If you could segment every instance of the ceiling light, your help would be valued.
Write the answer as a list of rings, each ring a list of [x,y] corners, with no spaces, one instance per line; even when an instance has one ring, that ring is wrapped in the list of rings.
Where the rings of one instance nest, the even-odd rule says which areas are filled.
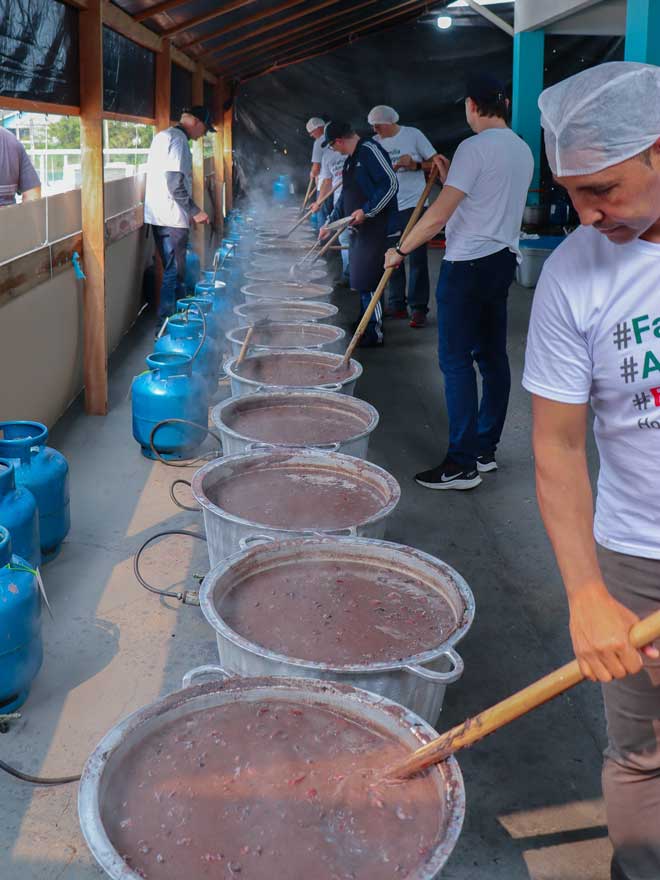
[[[452,18],[449,16],[438,16],[436,23],[438,28],[442,30],[449,29],[452,25]]]

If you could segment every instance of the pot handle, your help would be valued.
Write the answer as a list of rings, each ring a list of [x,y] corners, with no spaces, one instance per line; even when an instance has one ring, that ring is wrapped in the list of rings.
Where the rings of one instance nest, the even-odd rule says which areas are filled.
[[[200,666],[192,669],[185,673],[182,680],[182,686],[186,688],[192,685],[197,678],[207,676],[216,679],[224,680],[228,679],[232,676],[219,665],[214,665],[210,664]]]
[[[323,391],[341,392],[342,387],[342,383],[332,383],[330,384],[313,386],[314,390]]]
[[[341,443],[337,442],[332,443],[322,444],[316,444],[310,447],[305,447],[317,450],[325,452],[335,452],[339,451]]]
[[[445,672],[435,671],[419,665],[408,665],[403,667],[409,672],[425,680],[441,684],[450,684],[456,682],[462,675],[464,671],[464,663],[460,655],[452,648],[447,648],[439,657],[447,657],[450,661],[452,665],[452,670]]]
[[[275,538],[271,536],[263,534],[258,534],[239,539],[239,546],[241,550],[245,550],[253,546],[257,546],[261,544],[266,544],[275,542]]]
[[[263,450],[271,451],[276,449],[276,445],[265,442],[254,441],[247,444],[245,451],[250,452],[254,451]]]
[[[355,526],[349,526],[349,527],[342,529],[334,531],[331,533],[333,536],[337,536],[341,537],[343,536],[354,537],[354,538],[358,536],[357,527]]]

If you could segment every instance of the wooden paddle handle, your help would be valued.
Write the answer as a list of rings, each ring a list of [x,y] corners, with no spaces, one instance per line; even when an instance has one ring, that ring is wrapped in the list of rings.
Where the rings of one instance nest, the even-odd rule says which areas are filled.
[[[321,257],[329,249],[336,239],[348,228],[348,224],[345,224],[337,229],[337,230],[331,237],[323,246],[315,256],[311,262],[313,263]]]
[[[314,213],[314,208],[311,208],[306,212],[288,232],[284,234],[283,238],[288,238],[298,227]],[[341,180],[324,196],[319,200],[319,204],[321,204],[327,200],[341,185]]]
[[[341,362],[336,369],[341,369],[347,366],[360,339],[365,331],[388,282],[395,268],[390,268],[385,270],[376,290],[372,296],[371,301],[358,325]],[[421,196],[400,238],[402,244],[406,237],[417,222],[437,175],[437,169],[434,165],[427,183]]]
[[[310,196],[316,183],[314,178],[310,177],[308,186],[303,203],[302,203],[299,214],[303,215],[304,211]]]
[[[584,679],[578,663],[574,660],[509,697],[448,731],[414,752],[409,758],[388,770],[386,774],[388,778],[405,778],[422,770],[430,765],[441,761],[460,749],[471,745],[510,722],[534,709],[569,689]],[[630,631],[630,642],[637,650],[660,638],[660,609],[635,624]]]
[[[235,366],[239,366],[243,361],[246,355],[252,336],[254,332],[254,324],[248,328],[248,329]]]

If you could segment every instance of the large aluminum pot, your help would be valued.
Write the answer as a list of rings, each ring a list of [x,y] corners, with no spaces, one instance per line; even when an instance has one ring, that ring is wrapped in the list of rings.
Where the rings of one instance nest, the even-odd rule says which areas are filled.
[[[237,358],[233,358],[225,364],[226,375],[230,376],[231,392],[233,397],[239,397],[261,391],[313,389],[318,390],[336,391],[353,396],[357,381],[363,372],[362,364],[351,358],[348,375],[340,380],[314,385],[288,385],[284,382],[269,384],[263,380],[250,378],[244,372],[253,365],[258,366],[262,364],[266,366],[280,359],[285,364],[298,364],[309,363],[312,367],[320,364],[334,367],[339,365],[342,359],[340,355],[326,352],[309,352],[295,351],[273,351],[263,354],[247,355],[240,366],[236,364]],[[284,367],[282,375],[287,375]]]
[[[250,451],[257,444],[266,444],[274,446],[306,446],[337,451],[360,458],[366,458],[370,436],[378,425],[379,415],[376,409],[368,403],[355,397],[329,392],[307,390],[253,394],[238,398],[230,398],[219,404],[211,411],[212,420],[221,435],[224,454],[229,455]],[[286,417],[294,407],[299,411],[303,408],[310,424],[318,424],[322,418],[325,422],[348,417],[352,425],[351,433],[335,440],[325,441],[321,434],[311,442],[294,434],[290,425],[296,424]],[[247,433],[241,426],[241,415],[260,413],[269,424],[268,429],[263,431],[256,429]],[[276,424],[281,424],[287,419],[286,436],[278,438]]]
[[[205,618],[215,631],[221,665],[236,675],[278,675],[325,679],[346,683],[380,694],[404,705],[435,726],[441,711],[447,685],[456,682],[463,673],[463,661],[454,648],[468,631],[474,618],[475,604],[473,594],[460,574],[439,559],[407,546],[376,540],[348,538],[308,538],[283,541],[266,541],[235,554],[217,565],[207,575],[200,590],[200,602]],[[285,566],[289,569],[302,562],[322,564],[329,562],[338,564],[356,562],[374,571],[396,573],[423,583],[439,593],[452,609],[456,628],[446,640],[440,632],[437,646],[420,654],[402,657],[395,662],[364,663],[353,665],[339,665],[278,654],[236,632],[223,618],[222,601],[230,592],[240,591],[242,584],[254,574]],[[383,585],[383,603],[389,602],[386,594],[390,587]]]
[[[242,540],[264,535],[276,538],[285,538],[315,534],[348,534],[352,536],[384,538],[387,517],[392,513],[400,500],[401,490],[395,478],[385,470],[367,461],[338,453],[331,453],[310,449],[288,449],[274,450],[270,448],[211,460],[197,471],[192,478],[192,493],[202,509],[210,564],[215,565],[240,549]],[[266,474],[269,469],[285,469],[322,480],[342,480],[349,484],[360,485],[378,497],[379,509],[362,521],[347,514],[347,525],[341,528],[317,527],[311,515],[309,525],[304,528],[279,527],[262,521],[245,519],[219,507],[211,499],[222,482],[244,474],[252,478],[255,473]],[[272,505],[273,498],[263,497],[263,506]]]
[[[248,326],[260,320],[280,321],[290,323],[300,323],[328,321],[338,315],[338,308],[329,303],[299,300],[285,300],[281,301],[250,301],[235,307],[233,310],[238,319],[239,326]]]
[[[300,323],[270,322],[261,326],[254,327],[249,343],[250,353],[287,349],[292,350],[329,351],[342,354],[346,347],[344,330],[339,327],[314,323]],[[228,331],[225,336],[230,344],[231,353],[235,356],[239,356],[249,328],[243,327]]]
[[[140,709],[116,724],[103,738],[86,762],[78,792],[78,814],[83,835],[96,861],[111,880],[141,880],[140,875],[129,867],[110,840],[102,821],[108,792],[117,779],[125,778],[124,759],[149,738],[174,722],[189,717],[196,712],[241,701],[255,702],[277,700],[300,706],[320,706],[392,737],[412,751],[431,741],[437,735],[432,727],[409,710],[383,697],[349,686],[325,681],[278,678],[226,678],[225,670],[215,667],[202,667],[184,676],[184,688]],[[437,880],[459,837],[465,813],[465,794],[462,774],[455,758],[451,757],[427,771],[438,791],[438,830],[436,843],[421,865],[407,876],[407,880]],[[315,880],[330,880],[320,866]],[[216,680],[193,684],[204,677],[214,676]]]
[[[317,283],[325,280],[328,275],[328,269],[321,267],[313,266],[309,268],[301,268],[292,275],[290,262],[250,267],[249,271],[244,272],[244,277],[251,282],[267,283],[274,282],[289,282],[292,278],[299,279],[302,284]]]
[[[272,281],[267,280],[243,286],[240,291],[244,296],[247,303],[258,301],[287,301],[324,300],[330,298],[334,289],[328,285],[312,283],[299,283],[288,280]]]

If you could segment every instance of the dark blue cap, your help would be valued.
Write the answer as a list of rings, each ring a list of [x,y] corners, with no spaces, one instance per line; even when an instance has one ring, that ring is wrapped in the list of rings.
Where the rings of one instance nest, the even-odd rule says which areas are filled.
[[[486,72],[477,72],[470,75],[466,81],[465,90],[465,97],[469,97],[476,101],[504,101],[506,98],[505,88],[502,82],[492,75]]]
[[[341,122],[329,121],[324,128],[323,140],[321,146],[325,148],[333,143],[336,139],[348,136],[353,133],[353,128],[351,124],[347,122]]]
[[[217,130],[213,127],[212,120],[212,115],[208,108],[201,105],[197,105],[183,110],[183,112],[193,116],[205,125],[207,132],[214,132]]]

